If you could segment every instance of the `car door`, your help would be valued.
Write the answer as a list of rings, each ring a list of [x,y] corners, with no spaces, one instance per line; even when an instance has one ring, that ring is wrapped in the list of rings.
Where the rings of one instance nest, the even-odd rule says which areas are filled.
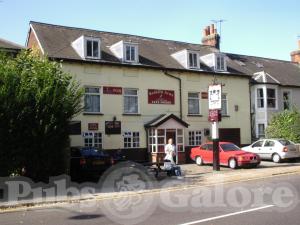
[[[202,158],[205,163],[212,163],[213,159],[212,160],[213,156],[213,150],[212,152],[213,147],[212,144],[206,144],[202,146]]]
[[[260,140],[256,142],[251,145],[251,148],[249,148],[249,151],[253,152],[251,153],[255,153],[258,154],[262,159],[263,157],[262,153],[262,149],[264,142],[264,140]]]
[[[275,151],[275,141],[271,140],[265,140],[264,144],[262,148],[261,153],[264,156],[261,158],[267,159],[271,159],[272,157],[272,155]]]

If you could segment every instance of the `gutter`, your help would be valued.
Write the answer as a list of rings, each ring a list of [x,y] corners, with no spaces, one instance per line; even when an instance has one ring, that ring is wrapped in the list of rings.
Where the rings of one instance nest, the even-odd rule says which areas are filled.
[[[179,84],[179,94],[180,98],[179,96],[180,100],[180,119],[182,119],[182,113],[183,115],[182,110],[183,112],[182,107],[182,82],[181,78],[180,78],[169,73],[165,70],[163,70],[163,72],[165,75],[177,80],[178,80]]]

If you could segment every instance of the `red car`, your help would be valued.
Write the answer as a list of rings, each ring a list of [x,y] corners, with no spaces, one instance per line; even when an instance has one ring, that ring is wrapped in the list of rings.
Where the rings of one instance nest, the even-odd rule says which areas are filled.
[[[247,152],[240,149],[239,147],[232,143],[228,142],[219,142],[220,156],[220,165],[228,166],[233,169],[236,169],[237,167],[250,166],[255,167],[259,165],[261,160],[260,161],[260,157],[256,154]],[[197,165],[210,164],[214,163],[213,162],[213,144],[212,142],[208,142],[198,147],[195,147],[191,149],[190,158],[195,161]]]

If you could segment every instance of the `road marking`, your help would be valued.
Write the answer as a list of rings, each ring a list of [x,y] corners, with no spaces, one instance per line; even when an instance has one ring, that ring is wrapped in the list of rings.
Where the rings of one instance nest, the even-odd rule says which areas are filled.
[[[256,208],[245,210],[237,212],[227,214],[214,217],[204,219],[190,222],[181,224],[178,225],[190,225],[206,222],[219,219],[223,218],[237,215],[246,213],[260,210],[272,207],[274,207],[274,205],[268,205],[264,206]]]

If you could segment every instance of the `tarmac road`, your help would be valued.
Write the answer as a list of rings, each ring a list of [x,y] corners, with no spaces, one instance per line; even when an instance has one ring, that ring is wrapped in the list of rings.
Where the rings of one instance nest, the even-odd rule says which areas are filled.
[[[194,224],[213,225],[269,225],[295,225],[300,224],[300,206],[299,202],[300,190],[300,174],[294,174],[292,175],[284,175],[261,180],[255,180],[244,182],[237,182],[224,185],[183,188],[179,190],[157,192],[127,197],[102,200],[98,201],[87,201],[79,203],[57,205],[53,207],[48,207],[16,212],[8,212],[0,214],[0,221],[1,225],[12,225],[21,224],[36,225],[40,224],[53,225],[75,224],[94,225],[125,224],[186,225]]]

